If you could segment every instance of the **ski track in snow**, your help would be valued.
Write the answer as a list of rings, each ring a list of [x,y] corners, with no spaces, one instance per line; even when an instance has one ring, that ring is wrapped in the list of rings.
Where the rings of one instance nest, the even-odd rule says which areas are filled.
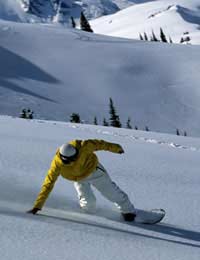
[[[117,137],[127,138],[132,140],[133,141],[139,141],[147,143],[160,145],[170,147],[170,148],[181,149],[192,151],[199,151],[200,149],[200,148],[194,147],[195,146],[190,146],[182,145],[177,143],[164,141],[160,141],[156,139],[152,138],[142,137],[135,136],[130,134],[131,135],[125,134],[121,134],[114,131],[110,131],[98,129],[92,129],[89,127],[78,125],[70,124],[72,125],[66,125],[70,128],[74,128],[79,129],[83,131],[91,132],[95,132],[96,134],[107,135]],[[42,123],[44,122],[40,120],[38,122]],[[58,124],[56,123],[54,122],[54,124]]]
[[[156,16],[166,12],[167,11],[168,11],[176,5],[169,5],[168,7],[159,11],[155,13],[150,15],[148,18],[152,18],[156,17]]]

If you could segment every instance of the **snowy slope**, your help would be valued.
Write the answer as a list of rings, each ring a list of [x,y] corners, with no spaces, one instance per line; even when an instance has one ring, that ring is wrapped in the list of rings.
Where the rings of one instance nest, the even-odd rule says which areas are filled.
[[[115,14],[108,16],[100,18],[91,22],[92,27],[96,33],[129,38],[139,39],[139,34],[146,32],[149,37],[149,39],[152,34],[152,29],[159,39],[160,32],[159,32],[162,27],[168,39],[170,36],[175,43],[179,43],[181,38],[184,37],[189,36],[191,39],[190,43],[195,44],[200,44],[200,34],[199,30],[200,24],[200,19],[199,8],[200,4],[199,0],[161,0],[150,2],[146,1],[142,3],[132,6]]]
[[[189,260],[199,260],[200,244],[200,238],[199,227],[200,223],[199,188],[199,163],[200,143],[199,139],[188,138],[112,128],[94,127],[87,125],[76,125],[58,122],[32,121],[1,117],[0,122],[0,224],[0,249],[1,259],[6,260],[24,259],[31,260],[55,260],[71,259],[120,260],[124,259],[129,260],[135,259],[140,260],[152,259],[157,260],[170,260],[174,259]],[[74,220],[68,221],[62,219],[58,219],[27,215],[25,211],[31,208],[38,192],[56,148],[64,142],[75,138],[99,138],[118,143],[124,147],[125,155],[120,155],[104,152],[97,152],[100,160],[120,187],[128,193],[136,207],[145,208],[164,207],[167,212],[166,218],[162,224],[157,226],[149,226],[141,225],[133,226],[120,222],[120,216],[114,205],[102,198],[100,194],[95,192],[97,199],[97,216],[80,215],[75,191],[71,182],[66,181],[60,177],[57,182],[44,208],[54,208],[74,217]],[[80,221],[89,222],[81,225]]]
[[[150,130],[175,133],[176,128],[187,131],[189,135],[200,136],[199,123],[199,99],[200,95],[199,88],[200,77],[198,69],[200,64],[200,54],[198,46],[185,46],[135,41],[90,34],[77,30],[66,30],[61,27],[4,22],[0,22],[0,56],[5,65],[1,68],[0,81],[0,113],[2,114],[18,116],[22,109],[30,107],[35,113],[35,118],[42,118],[68,121],[72,112],[80,113],[81,119],[92,122],[95,115],[101,124],[104,117],[109,118],[108,110],[109,98],[113,98],[114,104],[123,124],[127,121],[128,116],[131,116],[133,128],[136,124],[140,130],[148,126]]]

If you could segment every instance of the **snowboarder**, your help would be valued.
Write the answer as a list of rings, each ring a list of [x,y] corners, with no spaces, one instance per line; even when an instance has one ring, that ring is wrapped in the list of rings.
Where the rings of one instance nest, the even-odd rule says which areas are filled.
[[[74,181],[74,186],[78,194],[80,206],[85,212],[94,212],[96,204],[96,199],[91,187],[92,184],[102,195],[117,206],[121,213],[125,221],[133,221],[136,215],[134,206],[130,201],[126,193],[121,190],[111,179],[104,167],[100,164],[97,155],[93,152],[101,150],[109,151],[114,153],[123,154],[124,152],[123,148],[118,144],[110,143],[103,140],[90,139],[88,140],[74,140],[66,144],[63,144],[57,151],[52,161],[51,166],[44,181],[40,191],[32,209],[27,212],[34,214],[41,210],[59,175],[68,180]]]

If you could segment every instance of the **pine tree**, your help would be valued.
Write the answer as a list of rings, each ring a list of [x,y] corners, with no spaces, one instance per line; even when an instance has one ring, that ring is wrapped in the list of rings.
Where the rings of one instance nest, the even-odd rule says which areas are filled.
[[[144,40],[148,41],[148,37],[145,31],[144,36]]]
[[[33,119],[33,116],[34,112],[29,108],[27,109],[22,109],[22,112],[20,114],[20,118],[29,119]]]
[[[162,42],[166,42],[167,44],[167,40],[165,35],[161,27],[160,30],[160,37]]]
[[[70,122],[75,123],[80,123],[81,122],[80,117],[81,116],[77,113],[72,113],[70,117]]]
[[[121,128],[121,125],[119,117],[116,112],[116,110],[114,106],[112,98],[110,98],[110,103],[109,105],[110,109],[109,114],[110,112],[110,117],[109,121],[110,119],[110,124],[111,126]]]
[[[171,38],[170,36],[169,38],[169,43],[173,43],[172,39]]]
[[[98,125],[97,117],[95,115],[94,120],[94,125]]]
[[[28,110],[27,109],[26,118],[31,119],[33,119],[33,115],[34,113],[30,108]]]
[[[23,119],[27,118],[27,113],[26,109],[22,109],[21,113],[20,114],[20,118],[25,118]]]
[[[71,20],[72,28],[76,28],[76,24],[74,19],[71,15]]]
[[[140,34],[139,35],[140,40],[144,40],[143,36]]]
[[[158,41],[158,40],[153,30],[152,29],[152,34],[151,41],[159,42]]]
[[[180,132],[179,129],[176,129],[176,135],[179,136],[180,136]]]
[[[126,126],[128,129],[132,129],[130,116],[127,121]]]
[[[106,119],[104,117],[103,122],[103,126],[109,126],[109,125]]]
[[[89,32],[93,32],[93,31],[90,25],[83,12],[81,12],[80,21],[81,30]]]

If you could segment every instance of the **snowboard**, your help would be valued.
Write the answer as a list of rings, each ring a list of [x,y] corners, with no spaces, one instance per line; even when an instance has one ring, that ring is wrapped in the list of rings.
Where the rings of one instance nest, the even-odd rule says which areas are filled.
[[[136,212],[136,216],[134,221],[135,223],[146,224],[156,224],[162,221],[165,216],[166,213],[164,209],[157,209],[147,210],[137,209]]]
[[[111,217],[108,218],[104,216],[102,216],[80,212],[72,211],[66,211],[58,209],[46,208],[45,209],[38,213],[38,215],[43,216],[44,216],[55,219],[68,221],[85,224],[94,225],[105,226],[109,226],[110,224],[115,226],[116,223],[129,224],[129,225],[140,224],[149,224],[153,225],[158,223],[162,221],[165,216],[165,210],[161,209],[154,209],[150,210],[136,209],[137,214],[134,221],[130,222],[127,222],[121,219],[116,221],[116,219],[111,219]]]

